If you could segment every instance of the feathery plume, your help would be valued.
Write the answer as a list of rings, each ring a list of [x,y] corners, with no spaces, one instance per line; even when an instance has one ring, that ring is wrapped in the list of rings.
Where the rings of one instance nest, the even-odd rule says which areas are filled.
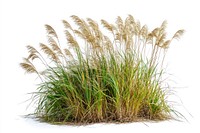
[[[169,46],[171,42],[171,40],[168,40],[164,42],[162,46],[162,48],[166,49],[170,47]]]
[[[42,43],[40,43],[41,50],[54,61],[58,63],[59,62],[60,62],[58,57],[54,52],[53,50],[52,50],[46,45]]]
[[[65,47],[64,52],[66,56],[70,56],[73,57],[71,53],[68,49],[67,50]]]
[[[46,24],[45,27],[48,35],[52,35],[52,36],[57,38],[58,40],[58,37],[55,31],[51,26]]]
[[[21,63],[20,62],[20,66],[27,72],[25,73],[38,73],[36,69],[32,63],[26,58],[23,58],[23,61],[25,62]]]
[[[182,29],[183,30],[178,30],[174,35],[172,38],[173,39],[177,39],[177,40],[183,35],[185,31]]]
[[[55,40],[50,36],[48,36],[48,41],[52,48],[52,50],[56,51],[59,55],[63,55],[63,54],[60,48]]]
[[[139,33],[143,38],[147,38],[148,34],[148,29],[146,25],[144,25],[141,29]]]
[[[115,27],[111,24],[110,24],[105,20],[101,20],[102,25],[108,30],[112,32],[113,32],[114,28]]]
[[[34,53],[39,53],[33,46],[29,45],[26,46],[26,47],[28,51],[30,54],[32,53],[36,54]]]
[[[122,33],[124,29],[124,26],[122,18],[119,16],[118,16],[116,21],[117,27],[119,29],[119,33],[120,31]]]
[[[62,20],[63,23],[65,28],[68,29],[68,28],[72,30],[73,30],[71,26],[66,20]]]
[[[71,47],[79,48],[78,42],[76,41],[69,31],[66,30],[65,33],[67,40]]]

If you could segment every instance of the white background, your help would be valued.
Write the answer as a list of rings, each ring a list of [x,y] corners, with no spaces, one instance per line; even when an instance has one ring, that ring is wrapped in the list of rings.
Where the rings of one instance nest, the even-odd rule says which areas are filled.
[[[199,5],[198,0],[112,0],[40,0],[1,0],[0,7],[0,26],[1,24],[0,33],[0,106],[0,133],[18,132],[22,133],[27,132],[44,132],[53,133],[57,132],[61,133],[68,132],[125,132],[125,131],[132,132],[200,132],[200,103],[199,105],[200,99],[200,59],[200,39],[200,24]],[[24,75],[24,71],[19,67],[19,63],[22,61],[22,57],[27,56],[26,45],[30,44],[37,47],[39,42],[45,42],[45,35],[44,24],[50,24],[56,29],[59,34],[63,32],[61,20],[64,19],[70,20],[70,15],[77,15],[83,18],[89,17],[99,22],[100,22],[100,19],[105,19],[111,22],[115,22],[117,16],[122,16],[124,19],[128,14],[132,14],[136,20],[140,20],[141,24],[147,24],[151,30],[162,23],[163,20],[167,20],[169,36],[177,30],[183,28],[187,31],[180,41],[174,41],[171,45],[167,58],[168,66],[168,72],[172,74],[172,79],[177,83],[173,83],[174,89],[176,92],[176,101],[182,106],[177,106],[178,111],[179,111],[185,115],[189,122],[168,121],[156,123],[149,122],[143,123],[135,123],[115,125],[116,124],[98,124],[87,126],[59,126],[42,123],[30,119],[26,119],[20,116],[32,110],[25,110],[29,102],[23,102],[30,97],[27,93],[34,91],[36,87],[35,82],[35,77],[32,75]]]

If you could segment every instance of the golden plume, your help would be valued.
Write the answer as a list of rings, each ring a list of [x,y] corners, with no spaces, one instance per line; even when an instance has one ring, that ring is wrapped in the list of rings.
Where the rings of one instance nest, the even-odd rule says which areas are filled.
[[[75,48],[79,48],[78,42],[76,41],[69,31],[66,30],[65,32],[66,38],[71,47]]]
[[[48,35],[52,35],[52,36],[57,38],[58,40],[58,37],[55,31],[51,26],[46,24],[45,27]]]
[[[46,45],[42,43],[40,43],[41,50],[49,57],[51,57],[49,58],[58,63],[60,62],[60,61],[58,57],[55,52]]]
[[[23,58],[23,61],[25,62],[21,63],[20,62],[20,66],[27,72],[25,73],[38,73],[36,69],[32,63],[26,58]]]

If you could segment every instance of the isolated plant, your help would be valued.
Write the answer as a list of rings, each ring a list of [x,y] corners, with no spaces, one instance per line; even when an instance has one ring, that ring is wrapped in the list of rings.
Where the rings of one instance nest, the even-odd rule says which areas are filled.
[[[35,73],[42,80],[36,92],[33,93],[33,99],[36,103],[35,116],[45,121],[54,123],[59,122],[85,123],[100,122],[128,122],[142,120],[162,120],[171,118],[173,110],[167,101],[168,92],[170,88],[164,84],[166,84],[163,78],[164,70],[163,62],[164,62],[166,53],[172,40],[178,38],[183,34],[184,30],[178,30],[171,39],[166,40],[166,20],[161,25],[150,32],[146,25],[141,26],[139,21],[136,22],[133,16],[129,15],[124,21],[119,16],[115,24],[111,24],[104,20],[100,20],[102,25],[110,33],[105,34],[103,29],[93,20],[89,18],[84,20],[76,16],[71,16],[76,26],[72,27],[66,20],[62,21],[65,28],[65,34],[67,41],[67,45],[62,45],[62,49],[57,33],[50,25],[45,25],[48,40],[48,44],[40,43],[40,51],[29,45],[27,47],[29,55],[23,61],[20,65],[28,73]],[[36,61],[40,66],[35,65]]]

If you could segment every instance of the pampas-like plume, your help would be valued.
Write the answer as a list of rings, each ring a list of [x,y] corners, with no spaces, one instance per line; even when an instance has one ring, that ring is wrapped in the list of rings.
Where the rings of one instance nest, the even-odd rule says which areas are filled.
[[[75,34],[79,37],[84,40],[86,40],[86,38],[83,33],[78,30],[73,30]]]
[[[83,38],[88,42],[93,45],[95,45],[95,37],[93,36],[89,26],[86,22],[78,17],[79,16],[72,15],[71,17],[74,21],[77,26],[79,26],[79,30],[81,33],[83,37],[81,38]],[[71,38],[73,37],[70,35],[70,33],[65,34],[70,37],[66,37],[70,39]]]
[[[63,23],[65,28],[68,29],[69,28],[70,30],[74,30],[73,29],[69,23],[65,20],[62,20]]]
[[[90,18],[87,18],[88,23],[93,30],[96,31],[94,30],[98,29],[98,25],[97,22],[96,22]]]
[[[32,53],[36,54],[34,53],[39,53],[33,46],[29,45],[28,45],[25,47],[29,50],[27,51],[31,54]]]
[[[162,47],[162,45],[166,38],[166,33],[163,33],[162,35],[156,38],[157,40],[156,39],[156,44],[154,45],[157,45],[161,47]]]
[[[74,20],[75,24],[79,26],[80,27],[84,27],[83,19],[82,21],[78,16],[73,15],[70,17]]]
[[[79,48],[78,42],[76,41],[69,31],[66,30],[65,32],[66,38],[70,46],[74,48]]]
[[[138,35],[141,29],[141,26],[140,21],[137,21],[136,25],[135,26],[135,31],[136,35]]]
[[[29,59],[33,60],[37,58],[38,58],[40,57],[36,54],[40,54],[39,53],[33,46],[29,45],[25,46],[27,47],[29,55],[27,59]]]
[[[154,37],[158,37],[159,36],[159,32],[160,28],[156,28],[151,32]]]
[[[50,36],[48,36],[48,41],[52,48],[52,50],[53,50],[59,54],[59,55],[63,55],[63,54],[60,48],[55,40]]]
[[[95,35],[95,38],[100,39],[98,40],[102,39],[102,34],[97,23],[98,22],[96,22],[93,20],[89,18],[87,18],[87,20],[89,24],[89,25],[92,29]]]
[[[160,34],[163,34],[164,33],[167,26],[167,21],[166,20],[164,21],[163,22],[160,27],[160,32],[159,30]]]
[[[171,42],[171,40],[168,40],[164,42],[162,46],[162,48],[166,49],[167,47],[168,49]]]
[[[58,37],[55,31],[51,26],[46,24],[45,27],[48,35],[52,35],[52,36],[57,38],[58,40]]]
[[[107,21],[102,19],[101,22],[104,27],[108,30],[112,32],[114,31],[114,26],[113,25],[108,23]]]
[[[36,69],[32,63],[26,58],[23,58],[23,61],[25,62],[21,63],[20,62],[20,66],[27,72],[25,73],[38,73]]]
[[[111,40],[110,41],[109,37],[105,36],[104,37],[105,43],[104,41],[105,45],[105,50],[113,50],[113,46]]]
[[[42,43],[40,43],[41,50],[49,57],[51,57],[49,58],[58,63],[60,62],[60,61],[58,57],[55,52],[46,45]]]
[[[88,36],[89,33],[90,35],[90,32],[89,27],[86,22],[78,17],[79,16],[72,15],[71,17],[74,21],[77,26],[79,26],[79,30],[81,31],[84,36]]]
[[[129,14],[127,18],[129,20],[130,24],[136,25],[135,24],[135,20],[133,16]]]
[[[37,58],[39,58],[39,56],[37,54],[33,53],[29,54],[29,55],[27,59],[29,59],[33,60]]]
[[[119,29],[119,33],[120,31],[122,33],[124,30],[124,26],[122,18],[119,16],[118,16],[116,21],[117,27]]]
[[[172,38],[173,39],[177,39],[177,40],[183,35],[185,31],[182,29],[183,30],[178,30],[174,35]]]
[[[148,29],[146,25],[144,25],[141,29],[139,33],[143,38],[147,38],[148,34]]]
[[[73,56],[69,50],[65,48],[64,51],[65,55],[68,56],[73,57]]]

